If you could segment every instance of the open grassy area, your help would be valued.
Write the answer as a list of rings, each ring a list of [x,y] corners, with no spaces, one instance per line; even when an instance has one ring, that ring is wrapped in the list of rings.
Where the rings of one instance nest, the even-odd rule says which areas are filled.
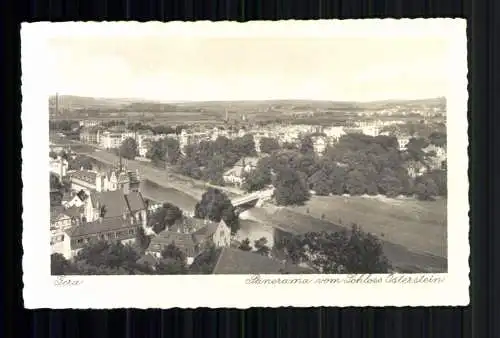
[[[318,218],[324,216],[325,220],[347,227],[352,223],[356,223],[365,230],[395,244],[401,245],[414,252],[424,253],[447,258],[447,221],[446,200],[426,201],[419,201],[411,199],[391,199],[380,197],[313,196],[305,206],[296,207],[292,210]]]

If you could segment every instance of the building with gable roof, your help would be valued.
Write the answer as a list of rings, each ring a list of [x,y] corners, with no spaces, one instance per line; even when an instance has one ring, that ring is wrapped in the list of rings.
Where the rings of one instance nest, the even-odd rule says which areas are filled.
[[[259,254],[254,252],[244,251],[236,248],[224,247],[220,253],[214,268],[211,274],[251,274],[255,275],[262,274],[297,274],[314,273],[312,269],[290,264],[268,257]]]
[[[59,156],[55,159],[51,158],[50,161],[50,172],[55,174],[56,175],[61,179],[66,176],[69,168],[69,164],[68,161]]]
[[[223,174],[223,178],[225,183],[234,184],[238,186],[242,184],[244,180],[244,174],[250,172],[256,168],[261,157],[244,157],[239,160],[232,168],[228,170]]]
[[[94,222],[90,222],[67,228],[62,232],[61,240],[52,247],[52,252],[56,252],[61,254],[67,259],[72,259],[86,244],[102,240],[113,241],[119,241],[125,244],[134,242],[138,229],[142,225],[132,218],[112,217],[114,218],[100,218]]]
[[[178,223],[172,227],[161,232],[156,236],[152,238],[146,253],[156,257],[161,257],[161,253],[166,246],[173,244],[181,250],[187,256],[187,264],[190,265],[194,260],[208,245],[213,244],[217,247],[226,247],[230,246],[231,238],[231,230],[223,220],[219,222],[214,222],[206,220],[201,220],[204,226],[198,227],[201,223],[197,223],[198,230],[192,231],[194,227],[186,227],[185,224]]]
[[[124,219],[132,218],[136,222],[146,227],[147,223],[147,208],[146,203],[140,192],[132,191],[126,194],[119,190],[114,191],[96,192],[92,192],[86,202],[84,208],[84,217],[87,222],[94,222],[101,218],[103,219],[120,217]]]
[[[66,208],[74,207],[74,206],[78,208],[83,206],[85,203],[85,201],[88,197],[87,193],[83,190],[81,190],[77,193],[71,193],[73,194],[67,193],[66,192],[63,196],[62,201],[62,205]]]
[[[110,170],[102,172],[99,172],[91,170],[80,170],[69,172],[70,181],[72,190],[77,191],[83,190],[87,192],[93,191],[102,192],[107,191],[122,190],[125,194],[129,191],[139,191],[140,183],[141,179],[138,170],[134,171],[126,170],[121,170]]]

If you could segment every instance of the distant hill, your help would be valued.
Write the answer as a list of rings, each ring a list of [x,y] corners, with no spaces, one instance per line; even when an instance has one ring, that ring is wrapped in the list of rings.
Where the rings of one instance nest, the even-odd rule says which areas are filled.
[[[93,117],[103,117],[118,113],[122,118],[140,113],[181,121],[195,121],[207,119],[221,121],[225,119],[225,110],[232,118],[240,119],[244,116],[258,120],[268,120],[276,118],[296,118],[301,114],[307,114],[311,112],[331,116],[348,116],[364,110],[375,110],[398,107],[410,109],[424,107],[441,107],[446,110],[446,101],[444,97],[414,100],[390,100],[367,102],[335,101],[295,100],[257,100],[185,102],[166,102],[128,98],[101,98],[66,95],[59,95],[59,110],[73,115],[73,117],[88,116],[88,111],[94,111]],[[50,109],[55,109],[55,96],[50,96],[49,105]]]
[[[409,106],[428,105],[435,106],[442,105],[446,105],[446,97],[438,97],[436,98],[421,99],[411,100],[384,100],[367,102],[363,102],[357,103],[357,107],[371,109],[383,107],[394,106]]]
[[[65,109],[73,108],[77,109],[82,108],[120,108],[127,105],[135,103],[142,103],[146,102],[151,103],[157,103],[159,102],[127,98],[106,98],[88,97],[68,95],[59,95],[59,107]],[[49,106],[51,107],[55,106],[56,96],[49,96]]]

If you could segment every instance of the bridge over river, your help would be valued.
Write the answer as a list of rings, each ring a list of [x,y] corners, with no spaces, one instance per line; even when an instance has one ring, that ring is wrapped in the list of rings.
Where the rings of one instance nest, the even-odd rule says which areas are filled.
[[[147,198],[161,202],[171,202],[178,205],[181,209],[192,212],[196,203],[210,185],[204,182],[194,180],[172,172],[166,169],[159,169],[140,162],[131,160],[126,163],[129,169],[134,170],[138,169],[142,177],[165,189],[175,191],[175,197],[171,198],[166,194],[161,193],[154,196],[146,191],[142,194]],[[271,206],[257,207],[252,208],[246,213],[252,221],[273,229],[275,233],[283,233],[295,235],[313,231],[338,231],[345,229],[346,225],[339,225],[324,221],[309,215],[305,215],[294,212],[292,208],[279,208]],[[381,239],[385,254],[396,268],[400,271],[409,272],[446,272],[447,266],[446,258],[410,251],[404,246]],[[269,192],[264,193],[260,192],[246,195],[237,189],[225,187],[211,186],[227,192],[235,206],[240,206],[268,197]],[[102,151],[95,151],[84,154],[97,161],[111,165],[118,163],[118,157],[108,152]],[[186,197],[178,198],[180,192]]]

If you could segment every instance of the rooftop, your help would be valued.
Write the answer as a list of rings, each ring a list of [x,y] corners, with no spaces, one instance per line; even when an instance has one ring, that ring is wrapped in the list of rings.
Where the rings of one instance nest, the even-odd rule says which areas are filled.
[[[69,177],[79,179],[88,183],[90,183],[95,184],[96,180],[97,173],[93,171],[83,170],[79,170],[69,173]]]
[[[154,237],[151,240],[149,248],[155,249],[155,246],[159,245],[162,247],[170,244],[174,244],[176,246],[181,249],[193,249],[196,244],[192,234],[186,233],[176,232],[168,230],[164,230]]]
[[[77,237],[90,235],[97,234],[105,232],[114,231],[122,229],[128,229],[137,227],[135,224],[130,224],[130,220],[125,220],[121,217],[116,217],[112,218],[107,218],[101,219],[97,221],[83,224],[78,226],[75,226],[67,230],[67,234],[71,237]]]
[[[215,274],[262,274],[301,273],[310,273],[311,270],[294,265],[286,264],[274,259],[255,253],[232,248],[222,248],[220,255],[212,273]]]

